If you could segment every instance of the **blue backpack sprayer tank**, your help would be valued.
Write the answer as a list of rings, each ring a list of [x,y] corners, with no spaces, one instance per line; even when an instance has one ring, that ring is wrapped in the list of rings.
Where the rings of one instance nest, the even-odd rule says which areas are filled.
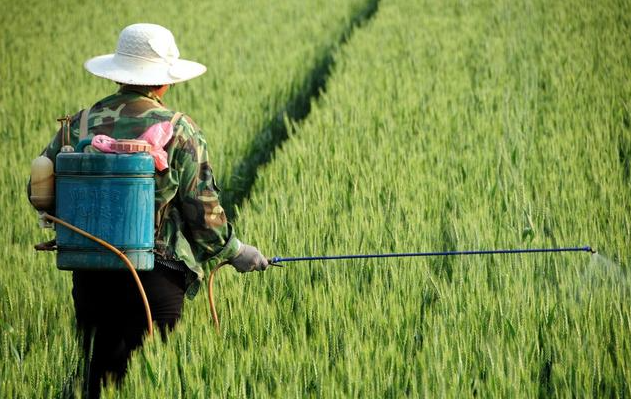
[[[91,140],[87,139],[80,142],[76,149],[66,145],[56,157],[53,175],[52,161],[42,156],[33,161],[31,177],[31,202],[40,212],[42,227],[46,227],[46,221],[55,223],[56,239],[52,245],[37,245],[37,250],[56,250],[57,267],[62,270],[116,270],[127,269],[131,271],[141,294],[145,307],[149,335],[153,334],[150,309],[141,283],[135,270],[151,270],[154,266],[154,203],[155,190],[153,157],[148,153],[147,144],[133,140],[121,141],[121,146],[132,147],[129,153],[109,153],[83,152]],[[48,213],[54,211],[54,216]]]
[[[152,270],[154,262],[154,194],[155,190],[153,158],[146,152],[123,154],[91,153],[83,153],[83,148],[89,143],[81,142],[75,152],[62,152],[57,155],[55,165],[56,217],[65,221],[100,238],[124,252],[137,270]],[[57,267],[63,270],[116,270],[125,268],[122,260],[115,254],[98,243],[62,225],[57,227]]]

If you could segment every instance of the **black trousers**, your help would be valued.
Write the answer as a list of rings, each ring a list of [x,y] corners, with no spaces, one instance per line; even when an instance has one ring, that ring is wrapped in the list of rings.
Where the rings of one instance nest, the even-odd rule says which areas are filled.
[[[139,291],[130,271],[73,271],[73,288],[72,293],[75,307],[78,332],[83,336],[83,343],[86,360],[85,392],[89,398],[98,398],[100,394],[100,385],[109,381],[120,382],[126,373],[128,360],[133,350],[140,346],[147,331],[147,325],[144,307]],[[183,272],[170,269],[157,263],[152,271],[138,272],[148,299],[154,322],[164,337],[168,331],[172,329],[181,316],[185,291],[185,281]]]

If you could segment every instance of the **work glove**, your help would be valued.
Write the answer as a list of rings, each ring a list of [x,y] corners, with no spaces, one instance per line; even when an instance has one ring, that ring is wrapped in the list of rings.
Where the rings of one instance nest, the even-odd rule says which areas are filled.
[[[268,262],[267,260],[256,247],[242,243],[236,256],[229,260],[229,262],[237,271],[242,273],[254,271],[264,271],[268,266]]]

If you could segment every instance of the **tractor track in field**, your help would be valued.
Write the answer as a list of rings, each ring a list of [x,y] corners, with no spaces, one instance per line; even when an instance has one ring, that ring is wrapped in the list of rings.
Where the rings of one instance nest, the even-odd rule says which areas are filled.
[[[270,162],[274,153],[288,137],[288,129],[285,123],[285,118],[297,124],[306,119],[311,111],[311,103],[326,92],[327,84],[335,65],[335,53],[349,41],[356,29],[361,29],[369,23],[378,11],[379,0],[370,0],[363,9],[351,18],[337,41],[331,44],[320,59],[313,66],[302,83],[302,89],[289,99],[283,108],[277,112],[276,117],[269,121],[255,136],[251,142],[245,154],[236,164],[232,171],[227,190],[223,192],[222,201],[228,217],[231,221],[236,218],[237,210],[249,196],[252,188],[257,178],[259,169]]]

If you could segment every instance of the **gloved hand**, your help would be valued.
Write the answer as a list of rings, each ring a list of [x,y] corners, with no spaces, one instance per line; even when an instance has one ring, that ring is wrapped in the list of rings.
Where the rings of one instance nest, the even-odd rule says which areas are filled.
[[[242,244],[236,256],[228,261],[238,272],[243,273],[253,271],[264,271],[268,266],[267,260],[256,247],[246,244]]]

